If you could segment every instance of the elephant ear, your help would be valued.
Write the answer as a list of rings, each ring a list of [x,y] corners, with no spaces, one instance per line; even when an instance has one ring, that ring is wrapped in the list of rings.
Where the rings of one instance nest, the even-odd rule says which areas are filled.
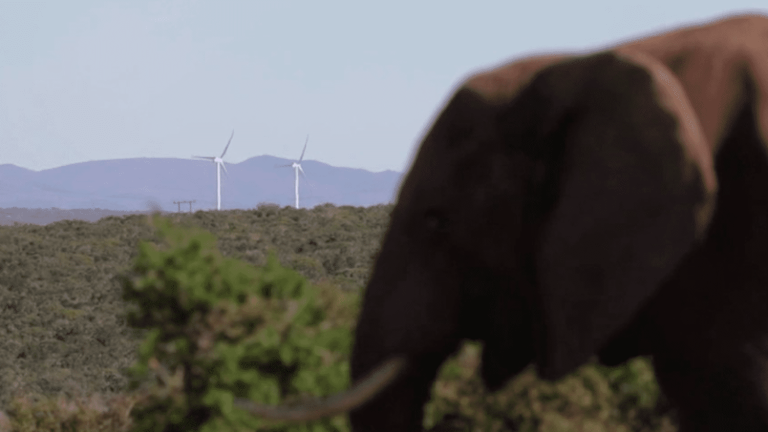
[[[585,362],[612,336],[628,324],[685,255],[704,236],[712,214],[717,186],[712,156],[696,116],[679,81],[665,65],[642,53],[608,52],[566,61],[542,69],[512,102],[509,112],[519,117],[516,140],[545,165],[543,179],[534,185],[541,222],[535,255],[536,300],[541,321],[536,324],[537,362],[542,378],[557,379]]]

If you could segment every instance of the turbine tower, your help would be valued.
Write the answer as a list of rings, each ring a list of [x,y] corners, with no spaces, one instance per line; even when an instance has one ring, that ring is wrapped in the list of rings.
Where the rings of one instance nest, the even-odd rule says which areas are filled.
[[[234,130],[233,130],[229,140],[223,152],[220,157],[211,156],[207,157],[199,156],[191,156],[194,158],[211,160],[212,162],[216,164],[217,170],[217,210],[220,210],[221,206],[221,199],[220,176],[220,171],[223,166],[226,175],[229,176],[224,163],[223,158],[231,142],[232,138],[234,134]]]
[[[301,175],[308,181],[301,166],[301,165],[308,141],[308,136],[307,136],[303,150],[299,160],[287,165],[279,165],[279,167],[290,167],[294,168],[295,172],[295,206],[298,210],[299,206],[299,172],[301,172]]]

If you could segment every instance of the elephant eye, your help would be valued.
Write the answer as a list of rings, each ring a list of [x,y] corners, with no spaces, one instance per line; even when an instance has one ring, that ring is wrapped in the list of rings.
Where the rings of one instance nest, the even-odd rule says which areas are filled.
[[[444,215],[439,212],[435,210],[428,210],[425,215],[425,225],[428,231],[432,232],[436,232],[443,233],[447,231],[447,225],[448,227],[447,219]]]

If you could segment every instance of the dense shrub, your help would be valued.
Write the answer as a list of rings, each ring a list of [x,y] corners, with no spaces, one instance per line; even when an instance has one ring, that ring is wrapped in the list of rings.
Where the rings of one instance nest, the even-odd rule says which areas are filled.
[[[159,231],[169,247],[162,249],[143,241],[132,269],[134,276],[123,278],[125,300],[136,304],[128,314],[128,325],[151,330],[139,349],[139,362],[131,368],[131,390],[138,388],[152,368],[162,380],[132,412],[135,431],[216,431],[220,430],[349,431],[345,416],[322,420],[310,425],[292,425],[272,426],[231,405],[234,397],[244,397],[258,402],[275,404],[293,400],[303,396],[321,396],[341,391],[348,386],[348,359],[351,342],[350,326],[334,326],[328,315],[328,305],[318,300],[318,292],[294,271],[281,267],[272,253],[265,266],[258,270],[238,260],[222,257],[215,247],[215,238],[208,233],[183,231],[158,218]]]

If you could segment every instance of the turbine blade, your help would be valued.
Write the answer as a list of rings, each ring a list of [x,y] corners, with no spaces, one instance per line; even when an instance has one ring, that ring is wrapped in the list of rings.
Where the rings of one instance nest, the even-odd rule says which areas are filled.
[[[220,158],[223,158],[231,142],[232,138],[234,134],[234,130],[233,130],[229,140]]]
[[[311,191],[314,195],[314,191],[312,185],[312,184],[307,177],[301,167],[299,167],[299,170],[303,178],[305,183],[304,183]]]
[[[211,156],[212,157],[196,156],[193,155],[192,157],[194,158],[203,159],[211,160],[215,160],[215,157]]]
[[[287,164],[285,165],[277,165],[274,167],[292,167],[292,164]]]
[[[227,176],[228,177],[229,177],[228,172],[226,168],[226,166],[224,162],[222,160],[221,165],[223,169],[224,169],[225,173]]]
[[[303,158],[306,148],[308,140],[308,134],[307,137],[305,141],[305,145],[300,158],[298,161],[300,163],[303,159]]]

